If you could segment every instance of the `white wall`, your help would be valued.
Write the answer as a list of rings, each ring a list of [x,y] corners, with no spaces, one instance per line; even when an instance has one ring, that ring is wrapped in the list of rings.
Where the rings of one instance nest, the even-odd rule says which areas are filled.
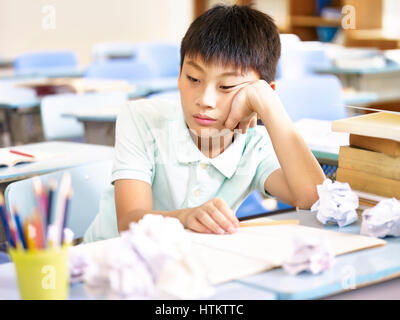
[[[400,31],[400,1],[398,0],[386,0],[384,1],[383,12],[383,28],[386,32],[390,33],[395,34],[399,37]]]
[[[135,42],[155,40],[180,42],[193,17],[193,4],[191,0],[0,0],[0,56],[7,58],[12,58],[23,52],[49,49],[72,49],[78,54],[81,66],[90,63],[92,46],[97,42],[112,41],[128,41]]]

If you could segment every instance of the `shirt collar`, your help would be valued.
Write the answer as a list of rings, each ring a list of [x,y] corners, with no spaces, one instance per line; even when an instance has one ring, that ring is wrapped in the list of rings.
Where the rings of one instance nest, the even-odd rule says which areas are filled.
[[[187,163],[200,161],[206,163],[210,163],[228,179],[232,177],[236,170],[241,158],[245,144],[247,134],[243,134],[235,133],[234,142],[221,154],[214,158],[207,158],[197,147],[191,137],[182,112],[176,121],[178,121],[177,126],[176,135],[174,140],[177,141],[176,147],[177,154],[177,158],[180,163]]]

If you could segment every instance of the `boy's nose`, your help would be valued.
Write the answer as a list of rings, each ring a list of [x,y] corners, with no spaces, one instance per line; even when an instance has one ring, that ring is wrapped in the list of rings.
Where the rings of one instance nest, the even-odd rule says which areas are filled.
[[[201,107],[210,108],[214,108],[216,107],[217,95],[216,90],[211,86],[206,86],[202,92],[201,93],[197,100],[197,104]]]

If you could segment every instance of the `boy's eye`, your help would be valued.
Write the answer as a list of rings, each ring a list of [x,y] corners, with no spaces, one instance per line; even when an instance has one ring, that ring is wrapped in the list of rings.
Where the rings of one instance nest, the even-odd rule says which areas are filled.
[[[188,75],[186,75],[188,80],[195,83],[199,81],[199,80],[192,77]]]
[[[220,88],[224,90],[228,90],[233,88],[237,86],[235,85],[231,86],[220,86]]]

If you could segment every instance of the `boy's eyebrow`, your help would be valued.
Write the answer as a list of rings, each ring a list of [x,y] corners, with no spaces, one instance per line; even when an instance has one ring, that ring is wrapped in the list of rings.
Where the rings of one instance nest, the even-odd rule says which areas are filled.
[[[219,75],[221,76],[243,76],[240,72],[236,71],[227,71],[229,72],[225,72],[221,74]],[[191,60],[190,59],[187,63],[187,64],[192,66],[198,70],[204,73],[204,69],[199,65],[193,61]]]

